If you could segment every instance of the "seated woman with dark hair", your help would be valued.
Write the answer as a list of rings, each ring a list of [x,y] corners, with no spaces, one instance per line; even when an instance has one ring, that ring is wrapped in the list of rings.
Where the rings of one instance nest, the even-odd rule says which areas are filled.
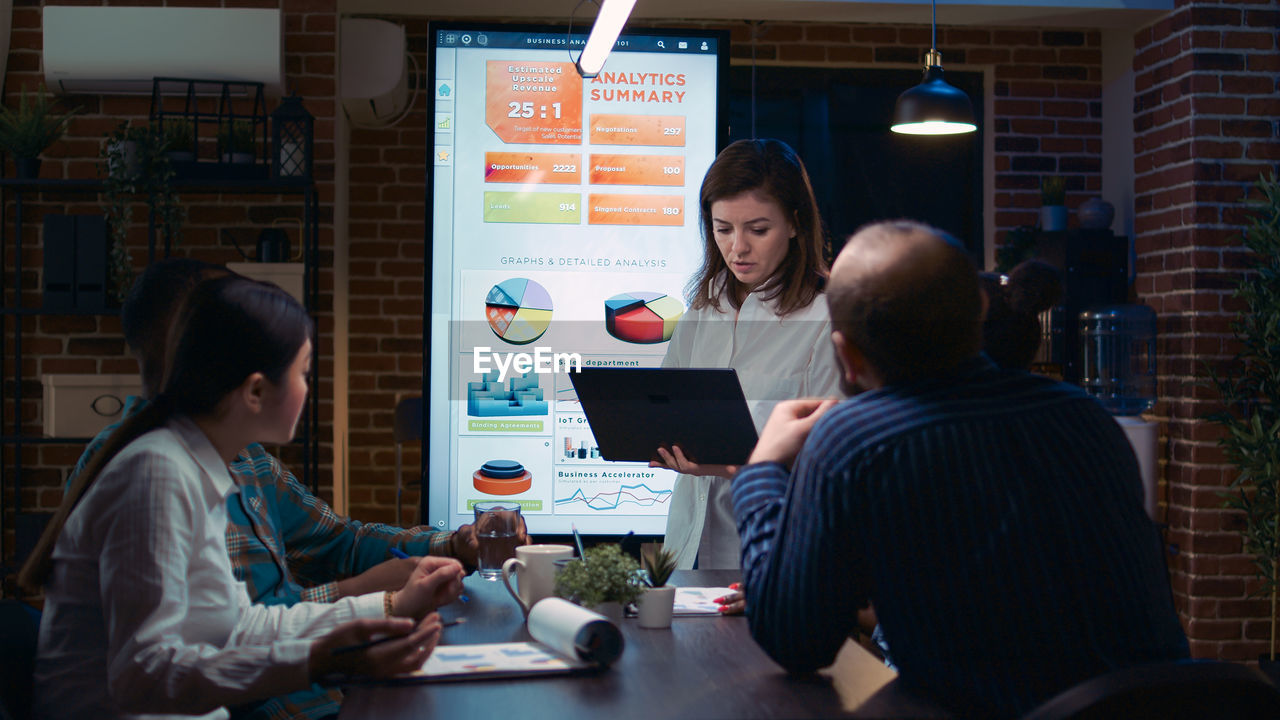
[[[442,626],[435,608],[455,599],[461,590],[462,567],[455,559],[423,557],[401,590],[347,597],[328,604],[254,605],[232,572],[226,539],[227,497],[237,489],[227,465],[250,443],[285,444],[292,439],[306,396],[313,330],[305,309],[280,288],[233,275],[205,281],[191,290],[167,339],[166,369],[160,393],[116,429],[69,490],[19,577],[25,588],[46,591],[35,674],[34,714],[39,717],[121,718],[153,713],[228,718],[227,707],[299,690],[337,675],[387,677],[419,668],[439,640]]]
[[[989,302],[983,326],[983,352],[998,366],[1005,369],[1029,369],[1040,347],[1042,332],[1039,315],[1054,306],[1063,295],[1063,285],[1059,270],[1039,260],[1029,260],[1017,265],[1008,275],[981,273],[982,286]]]

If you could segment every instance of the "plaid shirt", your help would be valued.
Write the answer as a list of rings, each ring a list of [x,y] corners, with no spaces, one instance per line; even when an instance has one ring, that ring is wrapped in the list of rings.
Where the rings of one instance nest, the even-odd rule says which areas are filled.
[[[437,531],[425,526],[403,529],[381,524],[366,524],[337,515],[327,503],[313,495],[274,457],[257,443],[246,448],[229,467],[240,491],[228,497],[227,544],[234,575],[245,584],[249,597],[257,603],[291,605],[301,601],[332,602],[338,598],[337,581],[355,575],[391,558],[390,547],[397,547],[410,555],[448,555],[453,533]],[[233,709],[233,717],[259,720],[316,719],[337,714],[342,696],[338,689],[316,687]],[[92,439],[66,481],[69,486],[119,423],[106,426]],[[132,396],[126,399],[122,418],[136,413],[146,400]]]

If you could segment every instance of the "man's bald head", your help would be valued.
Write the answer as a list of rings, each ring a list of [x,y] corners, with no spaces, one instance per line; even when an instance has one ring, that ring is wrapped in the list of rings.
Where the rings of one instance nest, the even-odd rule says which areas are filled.
[[[866,358],[884,384],[898,384],[939,375],[981,352],[983,304],[977,269],[963,248],[945,232],[913,221],[891,221],[865,225],[850,238],[833,265],[826,291],[833,327]]]

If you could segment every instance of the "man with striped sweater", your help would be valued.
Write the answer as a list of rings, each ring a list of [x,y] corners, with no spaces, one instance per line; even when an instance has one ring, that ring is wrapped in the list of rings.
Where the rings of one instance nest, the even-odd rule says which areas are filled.
[[[1130,665],[1188,657],[1188,644],[1174,609],[1158,532],[1144,512],[1138,464],[1122,430],[1097,402],[1077,388],[1024,372],[999,370],[981,353],[983,302],[976,269],[959,244],[938,230],[911,221],[869,225],[851,238],[833,266],[827,294],[846,399],[788,401],[774,411],[751,458],[732,483],[750,625],[755,640],[786,669],[803,673],[830,664],[855,623],[858,608],[872,602],[905,686],[964,716],[1013,717],[1088,677]]]

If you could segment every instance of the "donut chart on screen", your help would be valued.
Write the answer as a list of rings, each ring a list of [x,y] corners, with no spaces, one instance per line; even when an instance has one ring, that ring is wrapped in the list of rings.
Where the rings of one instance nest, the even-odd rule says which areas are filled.
[[[524,278],[511,278],[493,286],[486,297],[485,306],[486,319],[495,335],[509,343],[519,345],[527,344],[535,341],[543,335],[549,326],[553,308],[551,297],[545,288],[535,281]]]
[[[668,341],[685,309],[681,301],[668,295],[655,292],[630,292],[615,295],[604,302],[606,331],[612,336],[625,342],[637,344],[650,344]]]

